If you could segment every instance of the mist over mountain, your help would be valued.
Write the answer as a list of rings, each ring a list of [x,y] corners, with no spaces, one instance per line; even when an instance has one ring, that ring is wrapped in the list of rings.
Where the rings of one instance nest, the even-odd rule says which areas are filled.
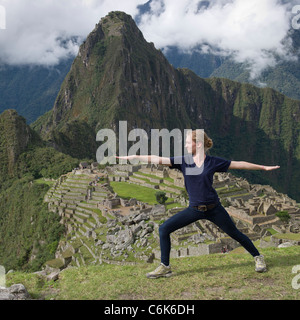
[[[256,0],[249,2],[239,0],[189,1],[152,0],[147,2],[140,0],[132,0],[101,2],[70,1],[67,7],[62,6],[60,2],[55,0],[50,4],[41,4],[37,6],[35,1],[27,1],[26,5],[20,0],[7,3],[7,30],[0,33],[0,42],[2,49],[0,55],[0,112],[10,108],[15,109],[31,123],[52,108],[61,85],[68,72],[81,44],[100,17],[106,15],[107,10],[124,10],[132,15],[148,42],[154,42],[156,47],[161,49],[168,60],[175,68],[189,68],[202,78],[222,77],[241,82],[250,83],[262,87],[270,87],[294,99],[299,99],[299,30],[292,29],[292,22],[296,15],[291,11],[298,2],[269,0],[264,2]]]
[[[267,67],[260,73],[258,77],[251,78],[251,66],[247,63],[237,63],[231,56],[225,57],[217,52],[213,53],[203,53],[199,47],[199,49],[195,48],[192,52],[184,52],[176,47],[170,47],[164,52],[167,58],[175,67],[188,68],[192,70],[198,75],[205,78],[214,77],[221,77],[244,83],[249,83],[261,87],[270,87],[294,99],[300,99],[300,45],[300,30],[291,30],[292,48],[291,50],[294,52],[294,59],[287,61],[278,57],[276,65]]]

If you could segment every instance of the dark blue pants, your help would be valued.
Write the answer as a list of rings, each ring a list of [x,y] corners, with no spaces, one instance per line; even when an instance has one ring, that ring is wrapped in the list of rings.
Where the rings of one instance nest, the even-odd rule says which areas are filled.
[[[211,221],[221,229],[232,238],[237,241],[254,257],[260,255],[260,254],[252,242],[248,237],[238,230],[227,212],[221,204],[218,204],[214,209],[203,212],[191,207],[189,207],[178,213],[173,216],[163,223],[159,228],[160,241],[161,253],[161,261],[164,265],[169,266],[169,260],[171,247],[170,234],[175,231],[197,221],[197,220],[204,219]]]

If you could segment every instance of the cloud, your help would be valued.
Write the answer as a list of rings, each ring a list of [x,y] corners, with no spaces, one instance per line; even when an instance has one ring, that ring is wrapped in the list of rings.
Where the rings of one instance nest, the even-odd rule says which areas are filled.
[[[276,0],[216,0],[208,1],[188,0],[152,0],[150,12],[143,15],[139,25],[146,39],[155,43],[156,47],[163,48],[170,46],[176,46],[186,51],[191,51],[196,47],[202,47],[204,52],[217,52],[222,55],[230,56],[237,62],[248,63],[252,78],[257,77],[263,69],[276,64],[276,57],[288,59],[293,59],[290,53],[291,41],[287,36],[291,26],[291,5],[297,1],[280,2]]]
[[[146,2],[142,0],[79,0],[0,0],[0,5],[5,8],[6,14],[6,30],[0,30],[0,63],[13,65],[24,64],[55,65],[61,60],[67,57],[76,55],[78,51],[79,45],[94,28],[96,23],[111,11],[116,10],[125,11],[134,16],[138,11],[137,6]]]
[[[293,58],[290,53],[291,41],[288,36],[292,19],[292,7],[300,0],[212,0],[208,1],[190,0],[151,0],[148,4],[149,11],[143,12],[137,21],[146,39],[154,43],[157,48],[166,49],[170,46],[176,46],[181,49],[188,52],[200,47],[203,52],[216,52],[220,55],[230,56],[237,62],[248,63],[253,78],[257,77],[263,69],[276,64],[276,57]],[[0,30],[0,63],[11,64],[28,64],[55,65],[65,58],[77,54],[79,45],[94,28],[95,24],[110,11],[118,10],[124,11],[136,18],[139,11],[138,6],[145,4],[148,0],[0,0],[0,4],[6,8],[6,30]]]

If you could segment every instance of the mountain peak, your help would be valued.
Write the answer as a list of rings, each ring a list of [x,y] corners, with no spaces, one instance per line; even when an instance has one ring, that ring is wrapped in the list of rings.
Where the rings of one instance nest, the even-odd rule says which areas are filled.
[[[140,35],[141,33],[137,27],[135,22],[131,16],[123,12],[117,11],[113,11],[115,12],[110,12],[107,16],[101,19],[100,24],[104,29],[107,33],[108,36],[120,36],[124,34],[124,30],[128,31],[128,27],[135,31],[138,31]]]
[[[106,17],[102,18],[99,23],[95,26],[94,30],[90,33],[86,40],[82,45],[80,49],[79,54],[82,58],[83,63],[88,66],[89,62],[89,58],[92,51],[97,46],[99,50],[96,52],[100,55],[105,53],[104,50],[104,46],[111,44],[114,40],[119,39],[131,37],[130,41],[127,41],[127,44],[138,39],[145,41],[143,35],[130,15],[123,12],[118,11],[114,11],[109,13]],[[102,45],[98,44],[102,41]],[[122,42],[125,44],[126,40]]]
[[[40,140],[36,133],[26,124],[26,120],[21,116],[14,110],[8,109],[3,112],[0,116],[0,160],[2,168],[1,167],[0,176],[2,176],[2,173],[6,173],[8,172],[11,176],[14,169],[14,166],[20,154],[26,149],[29,144]]]
[[[143,34],[137,26],[136,23],[133,18],[129,15],[123,12],[115,11],[117,12],[111,12],[103,19],[102,24],[105,30],[107,27],[108,35],[109,36],[122,36],[130,34],[139,38],[145,41]]]
[[[39,131],[43,137],[52,142],[57,146],[63,141],[56,141],[60,134],[52,134],[55,132],[69,132],[62,127],[71,127],[66,123],[77,121],[77,125],[83,122],[88,124],[92,130],[95,139],[95,132],[102,128],[108,128],[117,129],[120,118],[129,122],[131,128],[138,127],[143,127],[148,131],[152,128],[171,127],[165,123],[172,121],[174,114],[171,104],[178,110],[179,102],[177,98],[170,100],[166,95],[174,95],[176,91],[177,73],[160,51],[155,49],[154,45],[146,41],[131,16],[121,12],[111,12],[99,22],[81,46],[78,55],[75,59],[70,71],[61,87],[60,92],[56,100],[53,110],[34,125],[35,129]],[[143,121],[141,117],[145,118],[146,114],[147,122]],[[186,118],[184,114],[177,119]],[[157,114],[161,114],[161,118],[157,118]],[[169,110],[164,111],[166,105]]]
[[[26,148],[30,140],[31,136],[31,129],[27,126],[26,121],[22,116],[18,115],[17,111],[12,109],[6,109],[0,116],[0,125],[1,137],[5,140],[5,144],[10,148],[13,148],[18,150],[16,155],[13,158],[19,154],[22,150]]]

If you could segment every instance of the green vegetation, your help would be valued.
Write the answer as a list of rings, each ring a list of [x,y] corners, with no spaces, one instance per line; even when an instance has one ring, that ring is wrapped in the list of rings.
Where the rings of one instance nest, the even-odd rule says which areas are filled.
[[[284,222],[288,222],[290,219],[291,218],[287,211],[280,211],[276,213],[276,215],[280,220]]]
[[[146,187],[140,186],[134,184],[130,184],[125,182],[110,182],[111,187],[113,188],[114,192],[118,194],[121,198],[128,199],[134,198],[145,203],[152,204],[152,205],[157,203],[156,200],[155,193],[158,191],[154,189],[150,189]]]
[[[101,210],[97,209],[92,209],[93,213],[94,212],[98,215],[99,221],[100,223],[105,224],[107,223],[107,219],[103,216]]]
[[[7,175],[2,174],[2,184],[0,188],[0,232],[1,236],[0,247],[0,262],[8,269],[21,270],[31,270],[35,271],[40,270],[44,262],[53,258],[60,238],[64,230],[63,226],[59,223],[60,217],[56,214],[48,212],[47,204],[43,203],[43,199],[53,182],[51,181],[45,181],[45,178],[52,178],[56,179],[61,175],[73,169],[78,164],[78,160],[72,158],[60,153],[53,149],[48,147],[36,147],[32,146],[19,155],[14,167],[14,175],[10,177]]]
[[[296,276],[292,272],[292,267],[299,264],[299,247],[291,247],[286,249],[269,248],[261,250],[266,260],[268,267],[268,272],[259,274],[254,271],[254,262],[252,257],[246,253],[232,254],[215,254],[196,257],[173,259],[171,260],[174,276],[168,279],[164,278],[153,280],[145,278],[146,273],[153,270],[157,265],[143,263],[133,266],[120,266],[103,264],[98,266],[89,266],[64,270],[57,282],[46,282],[37,275],[17,272],[7,275],[7,286],[17,283],[23,283],[34,298],[41,298],[61,300],[167,300],[213,300],[217,299],[232,300],[300,300],[300,291],[292,288],[291,281]]]
[[[299,241],[300,239],[300,234],[298,233],[299,234],[289,233],[277,233],[273,235],[275,236],[275,237],[279,239],[292,240]]]
[[[65,173],[72,171],[74,167],[78,166],[79,160],[78,160],[59,152],[52,148],[46,147],[37,147],[39,148],[34,148],[25,152],[20,155],[16,172],[19,176],[28,175],[33,175],[34,179],[47,178],[56,179]]]
[[[279,233],[277,231],[272,228],[268,228],[267,231],[268,231],[272,234],[271,235],[277,234],[275,233]]]
[[[83,159],[89,156],[93,159],[95,158],[97,147],[94,130],[85,121],[75,120],[73,121],[68,121],[67,123],[63,123],[58,130],[53,133],[53,138],[62,151],[67,154],[75,158]],[[84,141],[86,143],[80,143]]]
[[[165,204],[166,210],[167,210],[178,207],[178,208],[183,207],[180,203],[175,202],[173,203],[167,203]]]
[[[55,180],[51,180],[43,178],[42,178],[35,180],[34,183],[39,184],[45,184],[49,186],[50,187],[54,185],[55,184]]]
[[[61,235],[65,228],[59,223],[60,217],[56,214],[48,212],[47,205],[43,203],[43,198],[50,187],[45,184],[40,184],[32,183],[32,179],[26,178],[14,181],[10,187],[0,193],[0,232],[1,236],[0,247],[0,259],[1,263],[7,269],[36,271],[41,269],[44,262],[53,258]]]
[[[139,185],[134,184],[130,184],[126,182],[110,182],[110,186],[113,188],[114,192],[118,194],[121,198],[128,199],[134,198],[138,200],[139,201],[153,205],[161,202],[158,201],[158,200],[156,195],[160,192],[162,196],[163,195],[163,193],[166,198],[163,204],[165,204],[166,208],[166,210],[168,210],[175,207],[181,207],[181,203],[168,203],[166,202],[168,198],[166,197],[166,193],[162,191],[161,191],[157,191],[157,189],[153,189]]]
[[[155,193],[155,195],[156,199],[159,204],[165,204],[165,203],[168,198],[166,195],[166,193],[162,191],[159,191]]]
[[[78,160],[59,152],[52,148],[45,145],[33,130],[26,125],[25,119],[21,117],[13,110],[8,110],[0,115],[0,156],[1,164],[0,177],[1,181],[0,188],[0,262],[6,269],[38,271],[44,262],[53,258],[60,238],[64,230],[63,226],[59,223],[60,217],[56,214],[48,212],[47,204],[42,201],[53,182],[48,179],[56,179],[63,174],[68,172],[78,165]]]

